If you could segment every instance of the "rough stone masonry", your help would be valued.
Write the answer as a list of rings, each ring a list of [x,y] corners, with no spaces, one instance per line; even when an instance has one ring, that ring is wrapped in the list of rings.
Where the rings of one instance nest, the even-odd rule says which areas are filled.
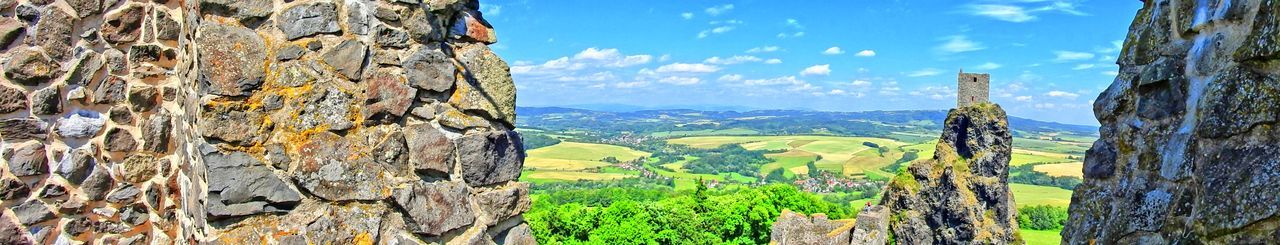
[[[521,214],[529,208],[528,186],[517,182],[525,155],[519,134],[513,131],[515,90],[507,64],[488,48],[497,37],[472,0],[0,0],[0,63],[4,67],[0,85],[0,244],[264,244],[456,244],[535,244]]]

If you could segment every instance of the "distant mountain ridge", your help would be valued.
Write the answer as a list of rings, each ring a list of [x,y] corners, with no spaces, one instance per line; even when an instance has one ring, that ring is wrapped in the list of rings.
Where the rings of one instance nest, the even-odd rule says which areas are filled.
[[[949,111],[942,110],[865,111],[861,112],[837,112],[798,110],[755,110],[739,112],[735,111],[712,111],[688,109],[667,109],[628,111],[618,112],[562,107],[517,107],[518,120],[517,124],[536,126],[544,124],[549,120],[568,120],[561,116],[547,117],[554,115],[577,115],[598,123],[627,123],[639,120],[650,120],[657,118],[679,122],[693,123],[699,120],[731,120],[749,118],[785,117],[812,119],[811,121],[824,122],[851,120],[861,120],[876,121],[894,124],[919,124],[923,122],[931,122],[924,127],[936,127],[942,125]],[[1097,135],[1097,127],[1040,121],[1031,119],[1009,116],[1009,125],[1014,130],[1037,132],[1065,131],[1081,135]]]

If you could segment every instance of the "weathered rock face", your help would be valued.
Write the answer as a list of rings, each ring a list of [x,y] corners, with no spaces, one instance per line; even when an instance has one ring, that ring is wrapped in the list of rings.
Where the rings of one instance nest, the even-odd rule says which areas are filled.
[[[905,172],[899,173],[890,184],[880,204],[889,207],[889,220],[897,242],[905,244],[1019,244],[1023,243],[1019,234],[1013,197],[1007,183],[1008,167],[1011,157],[1012,134],[1008,127],[1005,113],[998,105],[986,103],[951,110],[945,122],[944,130],[932,159],[914,162]]]
[[[487,48],[497,40],[494,30],[480,15],[476,0],[303,0],[281,1],[259,0],[37,0],[18,2],[0,0],[0,8],[13,12],[0,18],[0,43],[9,48],[0,53],[0,201],[0,244],[485,244],[533,242],[532,232],[521,216],[530,206],[528,185],[517,183],[525,152],[513,127],[515,90],[506,63]]]
[[[1184,1],[1148,0],[1135,17],[1118,63],[1121,67],[1120,75],[1095,101],[1094,112],[1101,124],[1100,138],[1087,153],[1084,169],[1085,180],[1073,193],[1069,220],[1062,234],[1067,244],[1246,244],[1275,243],[1276,227],[1280,226],[1280,157],[1280,132],[1276,126],[1280,119],[1280,36],[1280,1],[1270,0]]]
[[[842,220],[829,220],[824,214],[815,214],[810,217],[803,214],[795,213],[789,210],[784,210],[772,227],[771,234],[771,244],[819,244],[844,245],[848,244],[857,245],[874,245],[885,244],[888,240],[888,230],[887,209],[881,205],[871,209],[860,212],[856,219]]]

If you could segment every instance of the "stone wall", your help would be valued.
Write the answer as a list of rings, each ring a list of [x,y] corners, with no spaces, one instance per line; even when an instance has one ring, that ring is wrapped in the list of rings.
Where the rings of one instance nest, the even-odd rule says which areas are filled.
[[[957,87],[957,108],[989,102],[989,84],[990,74],[968,73],[962,72],[958,74]]]
[[[770,244],[778,244],[783,245],[790,244],[871,245],[879,245],[887,243],[888,235],[887,208],[880,206],[861,211],[856,219],[836,220],[830,220],[823,214],[815,214],[808,216],[788,210],[783,210],[776,222],[772,225],[770,237]]]
[[[1113,82],[1095,101],[1094,112],[1101,124],[1100,138],[1087,153],[1084,163],[1084,181],[1073,193],[1069,221],[1062,234],[1066,244],[1274,244],[1280,221],[1280,154],[1280,66],[1280,0],[1175,1],[1167,0],[1148,0],[1135,16],[1119,60],[1120,73]]]
[[[285,1],[259,0],[26,0],[0,2],[0,41],[6,47],[0,57],[4,70],[0,90],[0,134],[4,169],[0,181],[0,245],[56,242],[106,244],[235,243],[324,244],[329,243],[534,243],[520,215],[529,208],[528,186],[517,182],[524,155],[519,135],[513,131],[515,90],[506,64],[487,47],[497,36],[478,11],[478,2],[463,0],[307,0]]]

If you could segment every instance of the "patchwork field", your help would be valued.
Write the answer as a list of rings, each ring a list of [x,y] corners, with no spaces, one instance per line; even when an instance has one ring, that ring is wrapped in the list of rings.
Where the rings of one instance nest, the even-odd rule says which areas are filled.
[[[878,170],[891,164],[903,155],[899,147],[908,144],[891,139],[862,137],[819,136],[707,136],[680,138],[667,140],[669,144],[679,144],[697,148],[709,149],[728,144],[738,144],[749,150],[763,150],[786,151],[783,153],[766,155],[776,162],[764,165],[761,169],[762,175],[780,168],[788,170],[786,173],[788,177],[809,172],[806,163],[813,161],[818,169],[841,173],[850,176],[861,176],[870,171],[882,177],[890,174]],[[866,141],[888,149],[885,153],[864,144]]]
[[[1083,171],[1082,173],[1083,163],[1079,162],[1073,162],[1071,163],[1067,163],[1047,164],[1034,166],[1034,171],[1045,173],[1050,176],[1060,177],[1067,176],[1081,178],[1083,178]]]
[[[649,153],[634,150],[624,147],[611,145],[569,142],[562,142],[558,144],[528,151],[524,168],[543,170],[581,170],[611,165],[600,160],[609,157],[613,157],[620,161],[631,161],[649,156]]]
[[[1069,207],[1072,191],[1054,187],[1032,185],[1020,184],[1014,184],[1010,183],[1010,188],[1013,193],[1015,202],[1020,207],[1042,205],[1048,205],[1062,207]]]

